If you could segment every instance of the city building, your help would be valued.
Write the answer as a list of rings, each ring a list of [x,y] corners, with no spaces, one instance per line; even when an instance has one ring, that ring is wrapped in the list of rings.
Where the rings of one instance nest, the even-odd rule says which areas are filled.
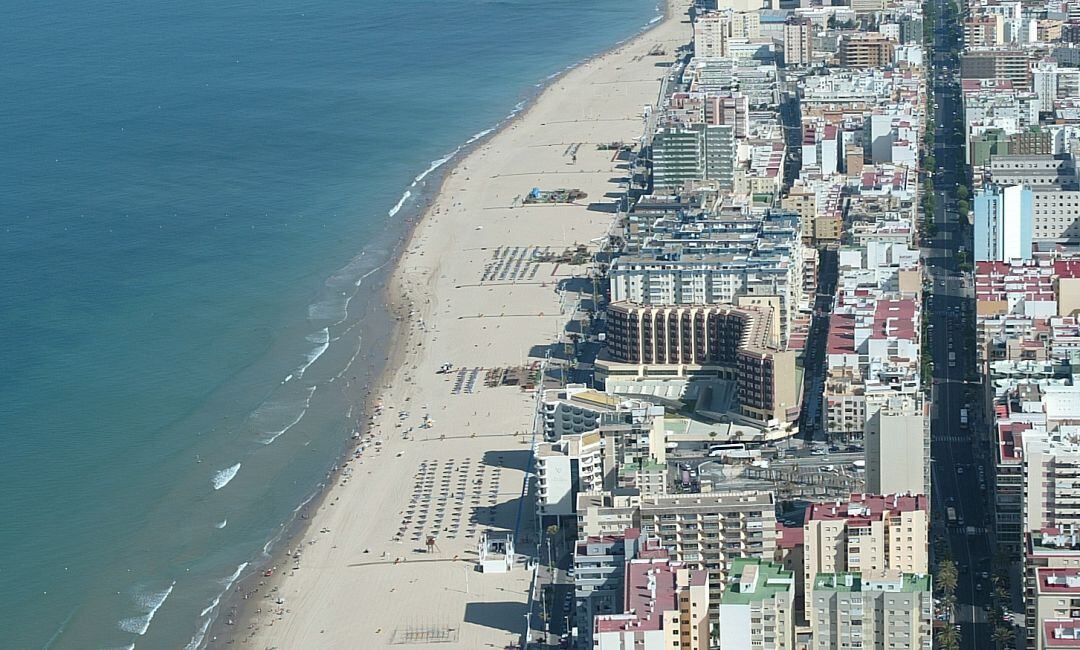
[[[911,408],[906,400],[896,398],[881,406],[867,418],[865,438],[866,468],[866,489],[879,494],[902,493],[929,494],[931,481],[930,469],[930,429],[929,404],[920,400],[915,408]]]
[[[597,360],[598,377],[711,376],[734,382],[737,399],[732,408],[741,416],[765,424],[791,422],[797,415],[799,379],[795,352],[776,349],[770,311],[758,307],[738,308],[717,305],[664,307],[618,302],[609,304],[606,355]]]
[[[816,587],[818,575],[842,573],[876,575],[883,571],[893,571],[908,574],[928,573],[928,542],[929,506],[926,496],[854,494],[848,502],[837,501],[811,504],[807,510],[803,539],[803,557],[806,618],[811,621],[814,603],[811,592]]]
[[[574,622],[592,622],[596,616],[622,612],[625,587],[625,569],[628,561],[637,558],[655,556],[666,557],[666,553],[659,545],[659,540],[642,536],[639,529],[629,527],[622,534],[581,537],[575,544],[574,557]],[[580,636],[579,647],[592,648],[592,624],[578,625]]]
[[[794,608],[795,582],[794,573],[768,561],[741,558],[732,561],[728,587],[722,594],[719,609],[719,647],[724,648],[758,650],[781,650],[794,648],[795,613]]]
[[[1026,91],[1031,90],[1030,69],[1030,55],[1025,49],[996,48],[975,48],[962,52],[960,56],[961,76],[965,79],[987,79],[1010,82],[1013,88]]]
[[[894,42],[879,33],[863,33],[857,32],[846,34],[839,42],[839,60],[841,66],[851,68],[880,68],[890,65],[893,59]]]
[[[796,16],[789,19],[784,25],[784,62],[787,67],[801,67],[810,65],[813,61],[813,37],[816,29],[811,20],[806,17]]]
[[[773,558],[776,548],[776,529],[775,498],[771,492],[731,492],[682,495],[657,495],[640,497],[640,527],[644,534],[658,536],[670,555],[692,567],[709,572],[709,600],[713,609],[712,616],[717,620],[721,594],[727,581],[732,561],[737,558]]]
[[[1024,589],[1025,621],[1027,630],[1026,647],[1032,650],[1055,647],[1069,647],[1056,645],[1058,641],[1070,641],[1064,633],[1077,629],[1076,624],[1080,622],[1080,540],[1075,528],[1036,530],[1026,534],[1024,559],[1025,583]]]
[[[710,641],[708,612],[709,598],[709,580],[706,572],[689,568],[686,563],[662,557],[630,559],[625,566],[625,587],[621,613],[597,615],[593,620],[593,647],[597,650],[707,650]]]
[[[998,261],[1003,262],[1031,259],[1033,247],[1034,198],[1032,190],[1028,187],[1019,185],[1006,186],[990,185],[976,191],[974,197],[974,259],[978,262]]]
[[[903,574],[893,570],[874,575],[845,573],[822,573],[817,576],[812,586],[810,608],[810,621],[812,633],[812,648],[816,650],[834,650],[838,648],[893,648],[901,650],[930,650],[932,646],[932,611],[931,576],[924,574]]]
[[[578,492],[596,491],[603,489],[602,437],[598,430],[586,433],[565,435],[557,441],[539,443],[535,453],[535,460],[538,513],[545,516],[564,516],[573,514]]]

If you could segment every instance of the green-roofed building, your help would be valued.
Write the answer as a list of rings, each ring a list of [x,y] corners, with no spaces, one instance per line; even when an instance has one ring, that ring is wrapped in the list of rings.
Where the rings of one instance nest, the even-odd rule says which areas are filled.
[[[932,610],[931,577],[925,574],[902,574],[898,572],[885,572],[874,575],[855,573],[820,573],[814,579],[810,607],[810,620],[813,637],[812,646],[814,650],[831,650],[835,648],[893,648],[901,650],[929,650],[932,646]]]
[[[729,573],[730,578],[720,600],[719,619],[720,648],[741,648],[757,650],[777,650],[794,648],[794,617],[795,576],[793,572],[784,569],[781,565],[759,559],[740,558],[732,560]]]

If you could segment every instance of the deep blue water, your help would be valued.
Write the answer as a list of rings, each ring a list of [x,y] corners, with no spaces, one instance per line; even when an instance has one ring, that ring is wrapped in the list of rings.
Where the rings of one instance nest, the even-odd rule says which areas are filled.
[[[0,647],[12,648],[184,647],[218,611],[211,606],[244,562],[254,563],[296,507],[311,494],[345,445],[366,375],[381,360],[389,325],[377,292],[381,272],[404,231],[403,220],[431,190],[436,174],[411,187],[413,197],[395,217],[387,215],[416,176],[477,133],[499,123],[548,76],[633,34],[656,14],[656,0],[451,0],[424,2],[261,0],[6,0],[0,20],[0,346]]]

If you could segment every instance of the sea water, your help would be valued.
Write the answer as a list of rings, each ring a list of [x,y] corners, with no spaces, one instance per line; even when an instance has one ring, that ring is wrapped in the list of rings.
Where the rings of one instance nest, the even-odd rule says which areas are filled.
[[[657,15],[656,0],[448,0],[432,3],[367,0],[99,0],[6,0],[0,39],[0,408],[0,647],[13,648],[198,647],[227,590],[268,551],[293,512],[316,491],[361,416],[355,406],[385,350],[391,321],[377,292],[407,223],[431,193],[441,166],[521,106],[547,77],[632,35]]]

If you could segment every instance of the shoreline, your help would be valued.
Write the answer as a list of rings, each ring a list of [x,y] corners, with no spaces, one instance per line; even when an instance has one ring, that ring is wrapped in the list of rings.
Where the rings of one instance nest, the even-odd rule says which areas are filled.
[[[421,305],[417,290],[435,291],[435,273],[428,274],[429,286],[412,286],[407,266],[422,229],[438,217],[447,215],[439,207],[450,200],[448,186],[453,178],[467,171],[472,158],[494,140],[527,119],[550,91],[569,75],[648,37],[651,33],[683,15],[674,10],[686,3],[681,0],[663,0],[663,13],[642,26],[638,31],[608,48],[559,71],[527,91],[512,113],[489,129],[476,134],[447,156],[443,164],[423,172],[414,183],[406,187],[401,200],[391,211],[390,218],[407,213],[403,219],[407,224],[391,255],[392,264],[375,276],[384,280],[384,289],[373,298],[373,305],[381,303],[392,320],[389,352],[380,367],[370,369],[371,380],[368,389],[359,388],[356,403],[365,416],[377,412],[382,393],[391,387],[398,372],[406,372],[410,351],[423,346],[424,331],[412,325],[411,317],[420,314],[423,322],[431,317],[431,299]],[[282,526],[282,532],[269,541],[269,557],[252,560],[247,569],[249,573],[236,581],[226,593],[199,647],[213,647],[251,640],[258,625],[257,619],[270,602],[265,599],[279,592],[289,576],[286,566],[316,534],[316,518],[339,499],[334,493],[347,484],[358,457],[353,454],[359,445],[372,439],[378,426],[372,421],[358,429],[360,436],[346,439],[334,465],[312,493]],[[426,182],[434,191],[413,192],[420,182]],[[263,575],[269,566],[275,568],[272,576]],[[528,393],[526,401],[531,405],[533,393]],[[531,407],[524,412],[532,420]]]

